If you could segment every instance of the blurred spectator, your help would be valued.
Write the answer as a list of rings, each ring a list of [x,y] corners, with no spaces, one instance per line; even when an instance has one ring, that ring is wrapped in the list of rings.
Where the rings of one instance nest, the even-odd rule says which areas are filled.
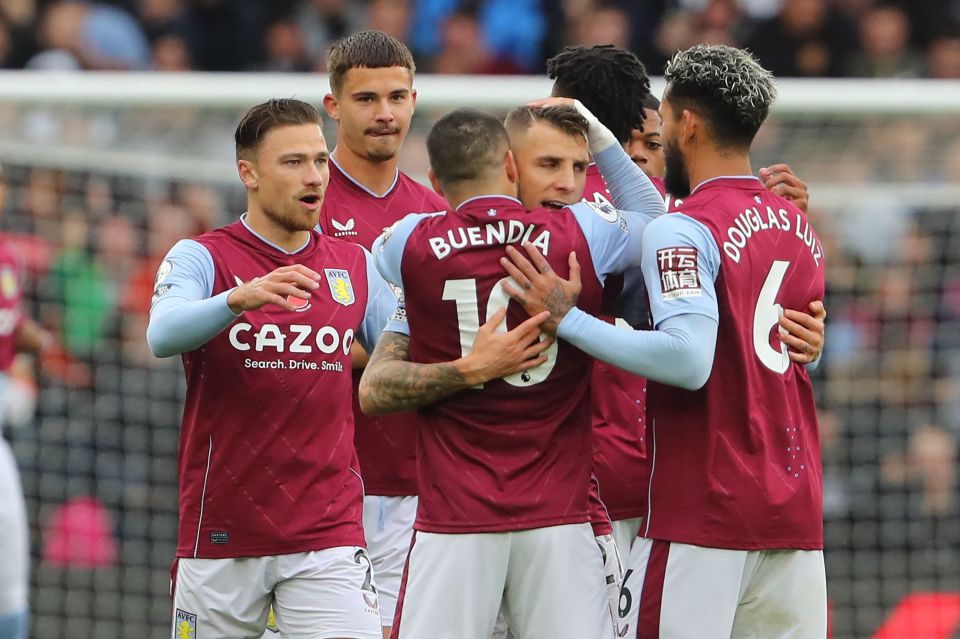
[[[785,0],[779,14],[768,20],[757,24],[745,45],[757,55],[760,61],[778,77],[813,77],[836,76],[843,74],[844,54],[850,49],[847,44],[854,36],[853,26],[827,5],[827,0]]]
[[[331,43],[349,34],[366,28],[362,4],[351,0],[306,0],[299,3],[294,15],[294,20],[299,29],[299,37],[309,59],[313,61],[321,61],[325,56],[325,51]]]
[[[265,39],[266,60],[261,70],[272,72],[305,72],[311,70],[312,64],[307,52],[298,23],[292,20],[281,20],[271,25],[266,32]]]
[[[458,10],[447,17],[442,24],[441,33],[442,47],[438,55],[434,57],[430,70],[436,73],[449,74],[512,74],[521,73],[522,69],[510,60],[495,57],[488,47],[482,36],[480,26],[474,13],[468,10]]]
[[[545,36],[546,23],[540,0],[489,0],[485,2],[452,0],[415,0],[410,38],[417,59],[430,58],[439,54],[443,43],[443,31],[440,27],[446,18],[458,11],[474,14],[480,26],[483,40],[496,59],[508,59],[528,72],[536,73],[542,71],[543,63],[541,44]]]
[[[45,323],[52,325],[59,318],[60,340],[70,354],[76,356],[92,356],[105,335],[108,320],[113,308],[111,288],[101,268],[95,261],[89,240],[91,231],[87,216],[81,211],[72,211],[64,214],[62,221],[62,250],[50,269],[48,288],[51,299],[56,301],[62,310],[62,318],[44,317]]]
[[[106,70],[145,70],[148,66],[150,57],[148,44],[142,28],[132,16],[119,8],[101,3],[56,2],[48,7],[41,24],[40,36],[41,44],[50,49],[66,51],[72,54],[84,68]]]
[[[932,78],[939,79],[960,79],[960,35],[945,35],[936,38],[931,42],[927,50],[927,75]]]
[[[581,13],[571,17],[571,23],[569,28],[571,44],[577,46],[592,46],[598,44],[611,44],[620,48],[629,48],[631,28],[629,17],[623,9],[613,4],[601,4],[597,6],[591,6]]]
[[[167,35],[157,38],[152,44],[152,68],[157,71],[176,72],[185,72],[194,70],[187,43],[181,37],[174,35]]]
[[[394,37],[403,41],[407,40],[410,27],[411,9],[409,0],[371,0],[367,7],[367,23],[366,28],[382,31]]]
[[[921,77],[924,73],[923,59],[910,45],[910,24],[903,10],[892,4],[879,4],[868,9],[860,18],[859,29],[860,50],[852,55],[847,69],[850,75],[859,77],[888,78]]]
[[[178,20],[182,18],[184,1],[180,0],[138,0],[137,5],[138,15],[146,33],[153,40],[167,34],[174,29]]]
[[[191,58],[199,69],[210,71],[241,71],[255,68],[264,63],[264,41],[266,26],[263,5],[255,0],[187,0],[188,4],[182,19],[177,26],[177,31],[188,43]]]

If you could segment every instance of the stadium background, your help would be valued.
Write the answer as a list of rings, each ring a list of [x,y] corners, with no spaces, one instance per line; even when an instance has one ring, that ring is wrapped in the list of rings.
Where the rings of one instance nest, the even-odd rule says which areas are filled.
[[[143,341],[153,276],[161,257],[176,240],[229,221],[243,209],[243,192],[233,174],[231,131],[245,108],[266,97],[295,95],[318,104],[326,88],[322,52],[331,40],[360,28],[381,28],[410,43],[419,65],[420,108],[402,153],[401,169],[422,179],[426,167],[423,137],[435,117],[454,106],[471,105],[500,110],[545,93],[544,60],[565,44],[612,43],[634,49],[657,76],[670,51],[701,41],[748,45],[778,76],[834,79],[782,81],[783,99],[756,144],[755,167],[785,160],[810,184],[811,210],[828,258],[828,331],[824,360],[816,373],[824,451],[826,555],[834,637],[953,637],[960,614],[960,498],[957,483],[957,437],[960,430],[960,53],[960,2],[947,0],[636,0],[623,2],[524,0],[464,2],[453,0],[136,0],[88,3],[1,0],[0,5],[0,67],[22,70],[0,74],[0,229],[20,247],[27,261],[29,311],[57,335],[59,347],[39,361],[18,361],[5,430],[20,463],[32,531],[31,638],[169,637],[169,571],[176,534],[175,460],[183,383],[178,359],[154,360]],[[896,619],[910,609],[919,614],[901,631]],[[511,79],[476,74],[531,74]],[[211,76],[197,72],[252,72]]]

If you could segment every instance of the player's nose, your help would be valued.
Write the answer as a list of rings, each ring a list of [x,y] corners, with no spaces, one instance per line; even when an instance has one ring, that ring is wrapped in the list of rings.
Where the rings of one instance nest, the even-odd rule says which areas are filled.
[[[572,171],[560,173],[557,178],[554,185],[557,189],[565,192],[572,191],[575,187],[576,182],[575,177]]]
[[[314,163],[304,177],[304,184],[308,186],[322,186],[324,182],[323,174],[320,168]]]
[[[388,99],[379,100],[376,115],[377,121],[391,121],[395,118]]]

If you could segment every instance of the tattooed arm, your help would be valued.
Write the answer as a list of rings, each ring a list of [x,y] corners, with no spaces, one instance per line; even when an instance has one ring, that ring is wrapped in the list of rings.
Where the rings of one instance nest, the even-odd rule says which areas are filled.
[[[363,413],[372,415],[409,411],[434,402],[477,385],[538,366],[547,361],[543,353],[552,343],[551,339],[540,340],[541,334],[540,324],[549,317],[549,313],[539,313],[508,332],[495,332],[506,315],[506,309],[501,309],[479,328],[474,346],[468,355],[450,362],[424,364],[409,361],[409,337],[401,333],[387,331],[383,332],[365,369],[359,385],[359,401]]]

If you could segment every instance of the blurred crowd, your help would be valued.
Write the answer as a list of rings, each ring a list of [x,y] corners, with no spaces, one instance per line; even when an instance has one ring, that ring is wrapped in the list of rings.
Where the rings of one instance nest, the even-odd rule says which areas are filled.
[[[410,43],[421,71],[454,74],[542,74],[545,60],[566,45],[614,44],[635,50],[655,76],[671,53],[701,41],[749,47],[778,77],[960,78],[960,0],[250,0],[1,0],[0,5],[0,68],[145,70],[174,71],[323,71],[325,47],[343,35],[366,28],[377,28]]]
[[[176,533],[176,450],[184,381],[178,359],[153,359],[144,340],[152,281],[163,255],[176,241],[235,219],[244,202],[240,186],[39,167],[25,163],[5,165],[0,180],[0,234],[15,243],[27,264],[28,312],[56,334],[57,344],[40,362],[19,362],[6,429],[21,467],[33,531],[32,635],[43,639],[128,636],[167,637],[169,629],[169,565]],[[811,186],[811,211],[827,257],[827,345],[816,375],[824,450],[826,558],[835,638],[868,637],[908,592],[960,590],[960,206],[930,195],[960,185],[960,121],[954,116],[832,117],[815,113],[773,117],[757,139],[755,167],[786,160]],[[566,44],[612,43],[632,47],[656,74],[671,51],[701,41],[748,45],[778,76],[960,77],[960,0],[622,0],[485,0],[127,0],[88,2],[0,0],[0,65],[8,68],[323,71],[323,51],[332,40],[367,26],[396,34],[414,47],[420,71],[444,73],[544,73],[544,59]],[[9,129],[69,138],[86,129],[105,147],[190,156],[223,146],[228,157],[235,113],[185,107],[105,114],[35,107],[0,112]],[[435,114],[419,112],[401,159],[401,168],[416,177],[425,174],[423,136]],[[843,185],[842,198],[819,189],[819,185]]]
[[[928,120],[922,125],[901,116],[848,119],[796,116],[772,119],[757,138],[755,167],[788,160],[802,178],[811,181],[811,212],[827,256],[827,342],[822,363],[815,373],[824,447],[826,556],[835,638],[869,637],[905,595],[918,591],[960,591],[960,481],[957,444],[960,433],[960,208],[908,193],[875,191],[881,186],[935,188],[960,182],[960,120]],[[58,346],[37,366],[18,370],[30,401],[9,421],[34,527],[33,615],[37,637],[167,636],[169,603],[164,597],[176,529],[175,459],[183,386],[178,358],[159,360],[149,355],[144,338],[152,280],[163,255],[177,240],[232,220],[243,206],[241,187],[10,165],[3,172],[0,231],[18,246],[28,265],[30,312],[57,335]],[[402,168],[420,174],[422,135],[431,122],[418,119],[404,150]],[[838,199],[818,190],[816,183],[841,182],[851,196]]]

